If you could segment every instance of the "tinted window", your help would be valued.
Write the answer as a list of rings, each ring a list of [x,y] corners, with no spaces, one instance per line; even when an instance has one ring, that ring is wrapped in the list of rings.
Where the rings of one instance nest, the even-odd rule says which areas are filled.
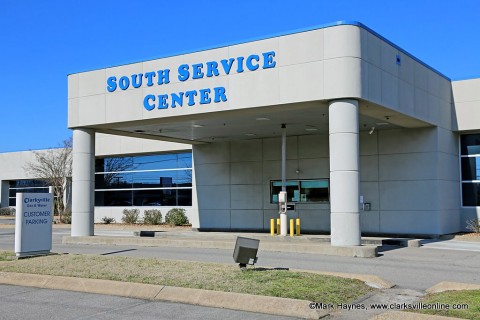
[[[287,202],[329,202],[329,181],[326,179],[319,179],[317,180],[287,180],[286,182]],[[278,203],[278,195],[282,188],[282,182],[277,180],[278,181],[271,181],[271,203]]]
[[[460,139],[461,139],[461,154],[464,155],[480,155],[480,134],[469,134],[465,135],[462,135]]]
[[[480,157],[462,157],[461,160],[462,176],[462,180],[480,180]]]
[[[466,206],[480,206],[480,183],[462,183],[462,197],[463,205]]]
[[[120,157],[96,159],[95,191],[95,200],[96,206],[162,206],[191,205],[192,189],[192,157],[191,153],[174,153],[166,154],[131,157]],[[190,188],[188,189],[176,189],[178,188]]]
[[[468,134],[464,135],[461,135],[460,139],[461,145],[461,168],[462,190],[462,206],[480,206],[479,187],[480,184],[476,181],[480,180],[480,134]]]

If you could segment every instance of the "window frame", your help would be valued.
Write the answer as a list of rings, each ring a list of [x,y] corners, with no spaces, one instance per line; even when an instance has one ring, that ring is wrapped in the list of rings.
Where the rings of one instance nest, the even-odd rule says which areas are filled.
[[[462,137],[469,135],[478,135],[480,139],[480,132],[472,132],[474,133],[460,134],[458,136],[458,143],[459,165],[459,176],[460,186],[459,184],[460,192],[460,196],[461,208],[480,208],[480,203],[477,205],[464,205],[464,183],[471,183],[480,185],[480,180],[463,180],[463,174],[462,159],[467,158],[480,158],[480,153],[470,154],[462,154],[463,147],[462,142]]]
[[[328,178],[318,178],[316,179],[287,179],[286,182],[297,182],[298,189],[299,193],[299,201],[288,201],[288,203],[303,204],[330,204],[330,179]],[[301,201],[302,196],[300,192],[302,188],[301,187],[301,182],[310,182],[312,181],[326,181],[327,183],[327,190],[328,194],[327,199],[326,201]],[[282,182],[282,180],[270,180],[269,184],[270,192],[269,198],[270,204],[278,204],[278,201],[275,202],[273,199],[273,183],[276,182]],[[288,195],[287,193],[287,197],[288,199]]]
[[[135,155],[129,155],[113,157],[99,157],[95,159],[96,161],[114,158],[131,158],[132,164],[132,168],[126,168],[120,171],[110,171],[105,169],[105,162],[101,163],[103,167],[96,163],[95,178],[96,181],[94,190],[95,196],[95,207],[117,207],[121,206],[132,207],[157,207],[174,206],[191,207],[193,203],[193,155],[191,151],[179,151],[177,152]],[[175,204],[168,204],[136,205],[136,200],[135,196],[143,193],[147,195],[149,191],[161,193],[171,191],[175,196]],[[149,172],[153,174],[158,173],[161,180],[161,173],[172,173],[172,185],[161,186],[160,184],[148,187],[147,185],[136,185],[135,176],[140,177],[145,173],[147,178]],[[102,177],[106,174],[124,174],[128,177],[130,174],[130,179],[125,180],[125,185],[117,188],[113,185],[110,186],[97,184],[97,177]],[[161,157],[166,155],[166,158],[173,157],[175,159],[169,159],[171,165],[166,167],[163,165],[156,169],[149,166],[144,169],[141,168],[142,163],[139,164],[136,162],[138,159],[150,157],[151,155],[154,162],[162,163]],[[98,204],[101,202],[105,203],[105,194],[111,195],[117,192],[120,193],[130,193],[130,199],[119,198],[118,200],[129,204],[110,205]],[[179,190],[190,190],[190,205],[180,204]],[[186,179],[181,184],[183,176],[180,171],[190,171],[190,180]],[[157,203],[161,203],[166,199],[159,197]],[[96,198],[102,194],[102,200]],[[107,200],[111,203],[110,199],[107,195]],[[159,157],[157,160],[152,157]],[[183,159],[185,163],[181,163]]]

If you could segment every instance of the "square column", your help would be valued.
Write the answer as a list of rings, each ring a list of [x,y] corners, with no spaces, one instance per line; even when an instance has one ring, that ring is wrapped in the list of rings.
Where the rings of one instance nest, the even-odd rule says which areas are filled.
[[[71,236],[94,236],[94,183],[95,179],[94,175],[95,169],[95,131],[91,129],[80,128],[73,130],[73,159],[72,182],[72,221]]]
[[[358,105],[358,101],[351,99],[337,100],[329,102],[329,132],[330,188],[331,226],[331,244],[334,246],[356,246],[361,245],[361,239],[359,205],[359,144]]]

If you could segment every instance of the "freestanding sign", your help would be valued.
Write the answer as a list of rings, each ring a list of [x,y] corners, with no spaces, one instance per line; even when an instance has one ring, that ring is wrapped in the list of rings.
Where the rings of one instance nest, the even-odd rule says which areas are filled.
[[[51,193],[17,193],[16,202],[15,246],[15,252],[18,257],[47,254],[49,253],[52,247],[52,226],[53,204],[53,198]]]

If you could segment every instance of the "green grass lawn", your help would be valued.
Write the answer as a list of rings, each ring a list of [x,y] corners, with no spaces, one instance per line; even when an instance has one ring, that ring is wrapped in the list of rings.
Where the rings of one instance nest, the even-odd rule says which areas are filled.
[[[347,279],[310,273],[260,268],[241,271],[236,264],[229,265],[225,264],[126,257],[87,255],[53,255],[48,256],[17,260],[0,262],[0,271],[42,274],[123,281],[223,291],[289,298],[328,303],[349,303],[374,290],[358,280]],[[1,257],[13,254],[0,253]]]
[[[453,317],[475,320],[480,320],[480,290],[464,290],[462,291],[448,291],[440,293],[432,294],[427,295],[422,301],[424,303],[433,304],[437,303],[447,305],[449,306],[449,310],[426,310],[421,312],[423,313]],[[454,309],[454,304],[458,307],[465,304],[468,305],[468,309]]]

